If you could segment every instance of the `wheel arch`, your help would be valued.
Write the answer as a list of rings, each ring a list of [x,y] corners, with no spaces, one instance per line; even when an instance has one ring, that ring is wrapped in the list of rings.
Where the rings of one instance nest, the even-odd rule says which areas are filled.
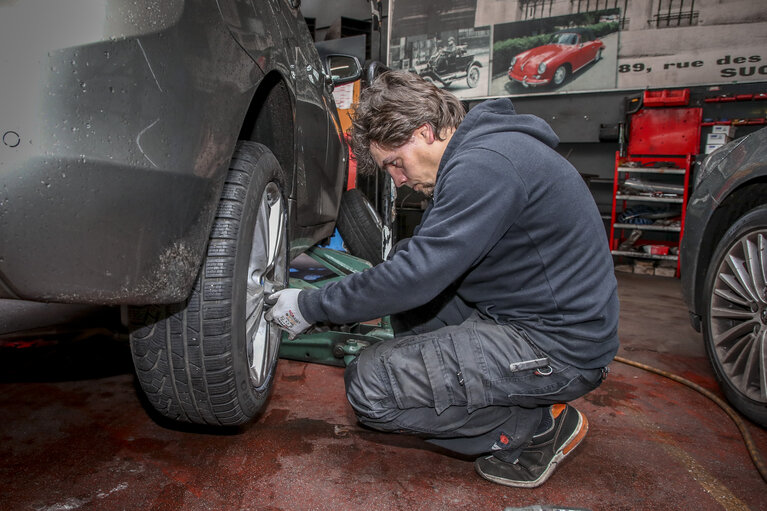
[[[248,108],[241,127],[238,139],[260,143],[267,147],[274,155],[288,176],[288,194],[292,194],[293,189],[294,171],[296,165],[294,148],[295,144],[294,137],[295,102],[292,91],[284,77],[278,71],[271,71],[259,83]]]
[[[713,212],[707,224],[700,241],[700,249],[697,260],[697,271],[695,277],[695,311],[702,312],[705,298],[700,291],[704,289],[707,271],[717,245],[734,221],[749,211],[763,204],[767,204],[767,174],[753,180],[743,183],[730,192],[727,196]]]

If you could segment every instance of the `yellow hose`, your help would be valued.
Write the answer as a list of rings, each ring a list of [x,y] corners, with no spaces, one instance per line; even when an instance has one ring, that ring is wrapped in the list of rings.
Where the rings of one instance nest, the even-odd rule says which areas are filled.
[[[613,360],[654,373],[690,387],[716,403],[721,408],[726,412],[735,423],[740,431],[752,460],[763,479],[767,483],[767,469],[761,455],[757,449],[750,433],[747,428],[745,423],[736,411],[720,398],[711,392],[697,384],[691,381],[672,373],[618,356]]]

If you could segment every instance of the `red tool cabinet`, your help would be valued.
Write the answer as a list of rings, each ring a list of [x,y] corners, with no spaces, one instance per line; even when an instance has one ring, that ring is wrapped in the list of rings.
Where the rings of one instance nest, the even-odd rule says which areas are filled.
[[[646,97],[642,108],[630,118],[628,147],[625,157],[616,152],[609,242],[612,255],[623,258],[672,261],[676,263],[675,276],[679,275],[678,247],[683,233],[692,166],[700,147],[701,108],[676,106],[687,102],[690,93],[684,95],[684,91],[655,91],[651,97]]]

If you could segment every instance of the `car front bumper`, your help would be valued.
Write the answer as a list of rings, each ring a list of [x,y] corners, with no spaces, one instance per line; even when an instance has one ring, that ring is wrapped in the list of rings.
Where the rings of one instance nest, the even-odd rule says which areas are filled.
[[[533,76],[516,72],[517,71],[509,71],[508,75],[510,80],[517,82],[521,84],[526,87],[531,87],[547,85],[552,81],[548,78],[543,78],[538,75],[533,75]]]

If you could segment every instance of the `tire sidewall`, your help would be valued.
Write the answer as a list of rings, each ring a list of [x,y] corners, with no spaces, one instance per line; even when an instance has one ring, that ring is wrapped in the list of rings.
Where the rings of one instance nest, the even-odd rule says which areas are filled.
[[[264,148],[251,172],[244,208],[239,227],[232,286],[232,310],[231,319],[232,364],[240,402],[246,415],[252,416],[257,413],[269,393],[277,363],[277,355],[273,360],[264,382],[259,388],[254,387],[250,379],[249,362],[247,352],[248,339],[246,333],[246,303],[249,260],[253,242],[255,223],[257,219],[263,193],[270,182],[276,183],[280,191],[285,208],[283,222],[285,231],[283,235],[287,236],[287,203],[285,195],[285,179],[281,167],[271,152]],[[289,248],[286,240],[286,262]],[[287,269],[283,280],[287,283]]]
[[[762,205],[746,213],[730,226],[718,243],[706,272],[704,303],[702,327],[706,352],[718,382],[727,399],[739,410],[745,415],[763,427],[767,426],[767,405],[753,400],[743,394],[731,383],[722,366],[716,351],[711,330],[711,317],[712,297],[714,286],[718,277],[719,269],[726,255],[737,241],[754,231],[767,228],[767,205]]]

